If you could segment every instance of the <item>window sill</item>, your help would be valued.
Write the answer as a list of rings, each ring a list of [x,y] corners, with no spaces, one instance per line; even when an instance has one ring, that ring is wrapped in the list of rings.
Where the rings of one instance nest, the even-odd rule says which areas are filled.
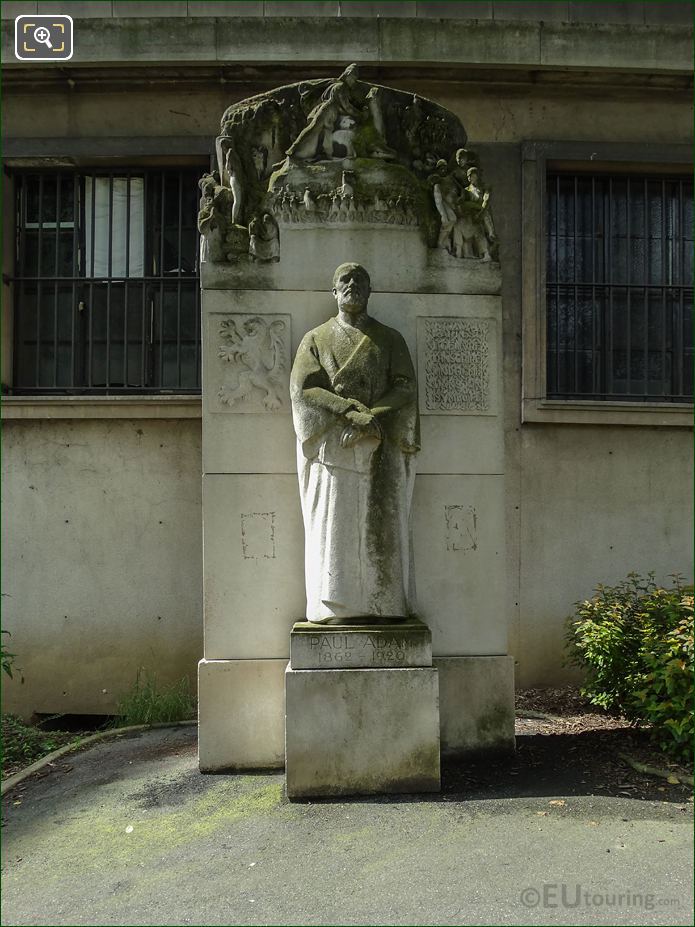
[[[201,395],[165,395],[129,396],[17,396],[3,397],[0,406],[2,420],[49,419],[184,419],[201,417]]]
[[[662,403],[647,403],[638,405],[632,402],[620,402],[572,401],[525,399],[522,403],[522,423],[617,425],[693,427],[693,404]]]

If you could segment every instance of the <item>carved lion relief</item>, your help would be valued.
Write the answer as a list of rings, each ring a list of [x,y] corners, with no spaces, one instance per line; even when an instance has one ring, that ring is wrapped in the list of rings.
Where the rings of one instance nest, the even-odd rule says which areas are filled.
[[[289,407],[288,395],[289,383],[290,317],[286,315],[235,314],[213,314],[210,321],[210,357],[215,359],[210,393],[217,411],[252,412],[271,412],[286,411]]]

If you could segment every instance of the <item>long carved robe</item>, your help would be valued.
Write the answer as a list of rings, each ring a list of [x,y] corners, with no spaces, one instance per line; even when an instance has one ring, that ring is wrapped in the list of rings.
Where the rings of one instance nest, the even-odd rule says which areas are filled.
[[[414,613],[414,580],[410,543],[409,516],[415,472],[415,454],[420,446],[414,370],[406,343],[399,333],[371,318],[359,329],[334,318],[306,335],[297,350],[290,385],[295,430],[298,438],[298,472],[305,531],[305,567],[308,621],[336,623],[370,618],[407,617]],[[352,448],[341,447],[341,437],[349,422],[345,415],[361,403],[372,411],[380,425],[380,436],[365,434]]]

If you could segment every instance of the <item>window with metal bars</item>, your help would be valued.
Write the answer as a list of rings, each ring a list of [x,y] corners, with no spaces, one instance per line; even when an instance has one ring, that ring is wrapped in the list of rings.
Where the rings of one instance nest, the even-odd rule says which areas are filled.
[[[15,328],[13,394],[87,393],[194,393],[200,391],[200,309],[197,218],[199,168],[29,172],[14,173],[16,192],[16,257],[13,287]]]
[[[693,297],[693,180],[678,176],[553,172],[549,173],[547,180],[547,252],[546,275],[547,335],[547,398],[552,399],[579,399],[641,402],[692,402],[693,393],[692,301]]]

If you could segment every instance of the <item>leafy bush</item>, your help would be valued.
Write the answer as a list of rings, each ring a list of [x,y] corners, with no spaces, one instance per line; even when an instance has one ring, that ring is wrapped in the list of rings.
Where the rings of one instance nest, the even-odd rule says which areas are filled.
[[[692,756],[695,727],[693,711],[693,597],[685,595],[682,599],[682,606],[688,617],[684,618],[659,641],[654,646],[651,652],[646,652],[644,658],[646,672],[635,678],[636,690],[633,694],[633,704],[635,712],[640,718],[652,724],[655,736],[662,748],[668,752],[686,757]]]
[[[172,723],[190,719],[195,715],[196,701],[190,691],[188,679],[184,678],[177,683],[160,688],[155,674],[151,674],[139,669],[134,687],[121,698],[118,703],[116,725],[121,726],[162,723]]]
[[[592,704],[619,711],[632,721],[649,723],[662,748],[676,755],[691,756],[693,748],[693,587],[684,587],[676,575],[673,588],[667,589],[656,585],[653,572],[645,579],[633,573],[615,587],[599,585],[593,598],[576,604],[576,613],[568,619],[567,639],[570,662],[582,668],[586,674],[582,693]]]

